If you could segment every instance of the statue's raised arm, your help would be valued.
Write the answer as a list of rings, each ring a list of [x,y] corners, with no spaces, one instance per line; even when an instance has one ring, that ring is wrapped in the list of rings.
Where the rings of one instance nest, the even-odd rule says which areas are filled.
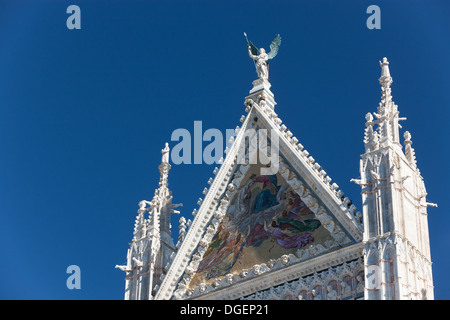
[[[248,41],[248,51],[250,58],[252,58],[254,60],[258,59],[259,52],[257,48],[252,42]]]

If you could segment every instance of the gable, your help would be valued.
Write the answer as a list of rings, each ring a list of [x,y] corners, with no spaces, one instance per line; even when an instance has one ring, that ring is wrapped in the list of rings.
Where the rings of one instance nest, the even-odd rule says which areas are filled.
[[[347,250],[350,245],[359,243],[362,239],[362,227],[355,215],[355,207],[349,205],[349,201],[319,166],[311,158],[286,127],[281,126],[281,121],[270,108],[262,109],[258,104],[253,103],[245,120],[212,183],[179,250],[178,250],[155,298],[166,299],[173,297],[177,299],[195,298],[236,284],[242,283],[267,273],[294,265],[301,267],[303,262],[307,262],[319,256],[328,256],[332,253],[344,251],[340,254],[334,254],[330,263],[349,257],[353,259],[360,254],[359,248]],[[278,170],[272,174],[261,174],[261,164],[238,164],[238,146],[244,138],[244,131],[251,128],[264,128],[275,131],[279,137]],[[299,274],[299,270],[294,270],[293,274]]]

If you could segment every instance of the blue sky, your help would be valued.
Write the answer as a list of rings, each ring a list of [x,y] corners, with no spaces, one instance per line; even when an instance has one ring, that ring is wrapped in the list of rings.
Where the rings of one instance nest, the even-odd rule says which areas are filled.
[[[401,115],[409,120],[402,122],[403,129],[411,132],[418,163],[428,191],[428,200],[440,206],[428,210],[435,298],[450,299],[449,219],[446,185],[448,180],[450,76],[450,2],[443,1],[124,1],[0,1],[0,299],[123,299],[125,275],[113,266],[124,263],[139,200],[151,200],[159,179],[160,152],[177,127],[193,131],[194,121],[202,121],[203,129],[216,128],[223,130],[236,127],[245,108],[243,102],[256,76],[253,65],[247,54],[243,32],[258,46],[267,48],[277,32],[283,39],[279,54],[271,63],[270,78],[279,116],[310,153],[361,210],[360,188],[348,180],[359,177],[359,159],[363,151],[364,114],[376,111],[381,94],[378,78],[380,74],[379,60],[388,56],[393,80],[392,93]],[[182,215],[189,219],[199,197],[214,169],[214,165],[173,165],[168,179],[176,203],[183,203]],[[81,290],[69,290],[66,286],[66,267],[77,264],[81,270]],[[66,9],[71,3],[81,7],[81,30],[68,30]],[[368,30],[366,9],[373,3],[381,8],[381,30]],[[174,233],[178,228],[177,215],[173,220]]]

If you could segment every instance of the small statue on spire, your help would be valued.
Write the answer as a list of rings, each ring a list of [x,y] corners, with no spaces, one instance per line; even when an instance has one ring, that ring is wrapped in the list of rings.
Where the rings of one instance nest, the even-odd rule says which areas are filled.
[[[281,37],[278,33],[275,37],[270,46],[271,51],[267,54],[264,48],[258,49],[252,42],[247,39],[247,35],[244,31],[244,36],[246,37],[249,56],[254,60],[255,65],[257,74],[259,79],[268,80],[269,78],[269,71],[268,60],[273,59],[277,55],[279,48],[281,44]]]
[[[383,60],[383,62],[379,61],[381,69],[381,76],[379,79],[380,84],[385,88],[389,88],[393,81],[391,76],[390,75],[389,67],[389,63],[386,57],[384,57]]]
[[[169,163],[169,153],[170,149],[167,142],[165,144],[165,148],[161,150],[162,156],[162,163]]]
[[[168,144],[166,141],[165,146],[165,148],[161,150],[162,158],[161,163],[158,167],[158,168],[160,172],[160,176],[159,189],[156,189],[160,191],[161,187],[166,187],[167,189],[168,183],[168,174],[171,167],[169,163],[169,153],[170,149]]]

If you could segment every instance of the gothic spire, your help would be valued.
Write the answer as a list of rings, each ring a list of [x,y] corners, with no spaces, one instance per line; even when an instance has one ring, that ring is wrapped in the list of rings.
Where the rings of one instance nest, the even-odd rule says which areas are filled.
[[[378,133],[373,129],[374,122],[373,121],[373,117],[371,113],[367,113],[366,116],[366,127],[364,135],[364,143],[366,152],[369,152],[378,149],[379,145]]]
[[[365,273],[369,274],[375,269],[380,271],[376,277],[380,283],[374,289],[370,282],[366,282],[365,299],[405,299],[425,297],[429,299],[433,297],[427,214],[426,207],[433,204],[426,203],[426,191],[423,180],[417,167],[410,134],[407,130],[403,135],[405,150],[399,142],[399,121],[407,118],[399,118],[398,106],[392,101],[391,86],[393,81],[390,73],[388,60],[384,58],[380,61],[381,73],[379,79],[382,95],[374,120],[371,114],[366,114],[366,127],[364,135],[365,152],[360,160],[361,191],[363,207],[364,237],[364,257]],[[420,262],[408,265],[405,251]],[[409,267],[404,267],[405,262]]]
[[[392,101],[391,86],[393,80],[390,74],[389,63],[386,57],[384,57],[382,63],[380,60],[381,74],[379,81],[381,86],[382,96],[376,113],[374,113],[377,119],[373,124],[378,124],[377,131],[380,144],[380,147],[385,147],[389,145],[401,147],[399,140],[399,128],[401,128],[398,122],[401,120],[405,120],[407,118],[399,118],[398,106]]]
[[[139,204],[138,214],[136,218],[133,239],[127,254],[127,265],[117,267],[127,272],[126,281],[126,288],[125,299],[152,299],[157,287],[161,284],[162,277],[167,270],[168,263],[171,261],[171,256],[176,250],[172,237],[170,221],[172,212],[177,214],[181,213],[175,209],[183,204],[172,204],[172,194],[168,187],[168,174],[171,167],[169,163],[169,147],[167,142],[161,152],[162,156],[161,163],[158,167],[160,174],[159,186],[156,190],[152,200],[150,201],[142,200]],[[184,235],[186,226],[183,222],[180,227],[182,235]],[[144,216],[148,213],[147,217]]]
[[[147,202],[143,200],[139,203],[139,207],[138,214],[136,217],[133,235],[134,235],[133,239],[136,240],[141,238],[146,235],[147,227],[148,227],[148,223],[145,218],[145,212],[149,210],[147,209],[146,208]]]

